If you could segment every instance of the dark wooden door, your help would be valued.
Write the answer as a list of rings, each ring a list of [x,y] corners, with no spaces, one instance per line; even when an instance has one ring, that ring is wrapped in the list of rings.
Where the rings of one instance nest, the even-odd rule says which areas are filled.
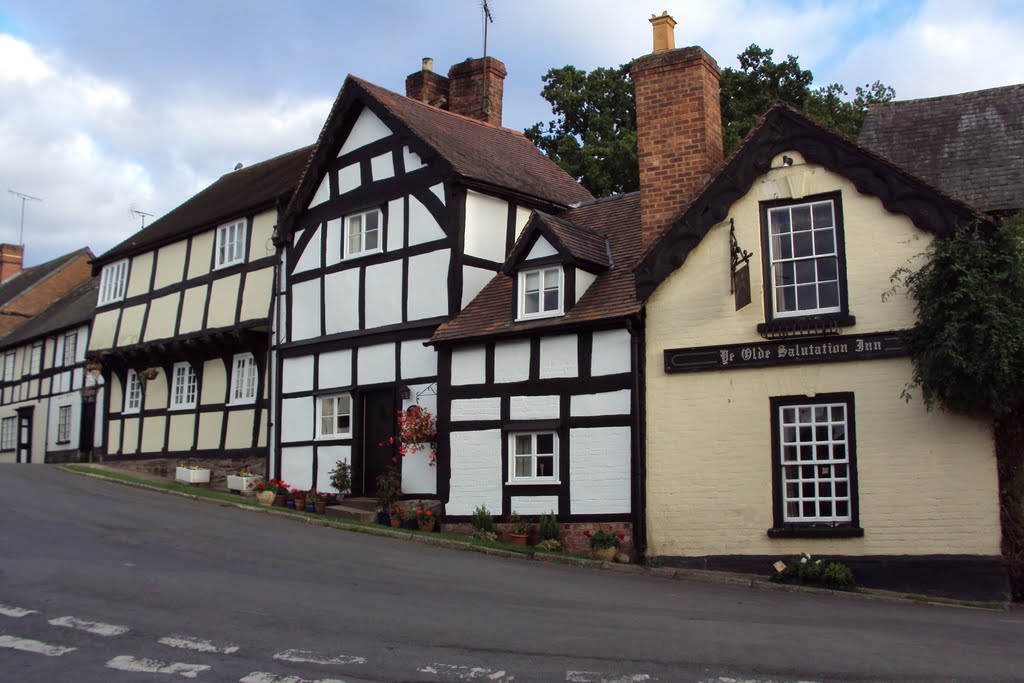
[[[361,482],[363,495],[372,496],[377,494],[376,478],[387,470],[398,450],[395,446],[387,443],[390,438],[395,436],[397,429],[396,415],[397,400],[394,388],[367,392],[362,394],[362,449],[363,453]]]
[[[20,463],[27,463],[31,461],[32,438],[33,415],[34,407],[22,408],[18,410],[18,427],[17,444],[16,461]]]

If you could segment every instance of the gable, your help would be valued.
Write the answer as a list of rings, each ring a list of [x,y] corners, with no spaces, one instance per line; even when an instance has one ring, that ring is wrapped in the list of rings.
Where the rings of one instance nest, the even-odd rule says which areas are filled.
[[[393,131],[370,109],[364,108],[359,115],[345,139],[337,155],[339,157],[373,142],[392,135]]]

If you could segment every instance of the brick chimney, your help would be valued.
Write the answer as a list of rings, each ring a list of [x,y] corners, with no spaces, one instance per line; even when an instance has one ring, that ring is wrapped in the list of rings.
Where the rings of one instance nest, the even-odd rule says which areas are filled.
[[[23,245],[4,244],[0,244],[0,283],[9,279],[21,271],[23,263],[23,253],[24,249]]]
[[[675,20],[666,13],[652,17],[654,51],[633,61],[630,72],[635,86],[639,161],[642,240],[645,247],[661,234],[693,199],[723,161],[722,127],[720,105],[720,73],[716,61],[700,47],[675,48],[674,34]]]
[[[408,97],[441,109],[447,109],[449,92],[449,79],[434,72],[433,67],[433,58],[423,58],[421,71],[409,75],[406,79],[406,93]]]
[[[448,109],[452,112],[500,126],[502,117],[503,82],[507,74],[506,66],[500,61],[492,57],[468,59],[451,67],[448,74],[449,88]]]

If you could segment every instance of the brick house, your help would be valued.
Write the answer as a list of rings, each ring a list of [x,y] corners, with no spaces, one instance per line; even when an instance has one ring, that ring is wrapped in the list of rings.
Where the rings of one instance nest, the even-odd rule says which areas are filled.
[[[22,268],[24,247],[20,245],[2,244],[0,248],[0,336],[7,334],[26,322],[72,290],[89,280],[91,276],[89,263],[93,256],[92,252],[86,248],[74,251],[33,267]]]

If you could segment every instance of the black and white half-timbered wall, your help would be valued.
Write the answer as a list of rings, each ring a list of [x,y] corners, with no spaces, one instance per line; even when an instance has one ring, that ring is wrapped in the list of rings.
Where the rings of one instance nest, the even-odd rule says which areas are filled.
[[[270,314],[277,253],[272,240],[280,208],[287,202],[311,150],[307,147],[224,175],[218,181],[94,261],[94,272],[101,277],[89,349],[90,357],[100,363],[108,388],[104,409],[107,416],[104,443],[107,460],[223,458],[262,469],[266,461],[269,412],[267,365],[270,336]]]
[[[90,326],[98,284],[94,279],[72,290],[0,340],[0,356],[3,362],[0,383],[0,462],[47,463],[76,461],[99,444],[103,416],[95,406],[103,403],[104,393],[99,373],[89,372],[85,360]]]
[[[438,353],[427,344],[437,327],[462,310],[500,269],[533,209],[557,211],[590,195],[543,155],[522,135],[495,125],[493,110],[500,112],[500,62],[491,58],[463,63],[463,71],[487,70],[498,97],[488,122],[402,96],[350,76],[339,94],[284,221],[282,271],[275,323],[279,332],[275,349],[281,390],[276,393],[272,471],[295,486],[327,488],[329,472],[340,459],[353,465],[354,495],[374,495],[376,479],[397,456],[396,446],[386,443],[397,431],[397,410],[417,403],[433,412],[446,410],[440,390],[450,382],[439,376]],[[437,467],[424,451],[401,459],[402,485],[405,495],[436,498],[448,492],[446,456],[439,448]],[[473,106],[452,100],[451,108],[476,116]],[[426,70],[409,79],[446,80]]]

